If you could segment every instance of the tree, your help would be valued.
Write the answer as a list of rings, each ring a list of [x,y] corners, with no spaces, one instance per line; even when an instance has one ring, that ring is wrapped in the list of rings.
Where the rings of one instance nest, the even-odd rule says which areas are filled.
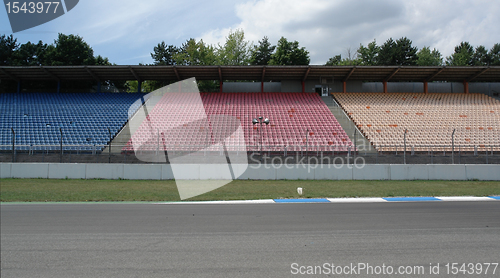
[[[271,65],[309,65],[310,62],[309,53],[304,47],[299,47],[298,41],[290,42],[285,38],[281,37],[277,45],[276,52],[272,56],[270,62]]]
[[[8,36],[2,35],[0,38],[0,65],[4,65],[9,66],[13,65],[13,63],[15,59],[14,54],[17,49],[18,49],[19,45],[17,42],[17,39],[14,39],[13,35]]]
[[[49,55],[52,61],[52,65],[56,66],[63,65],[65,66],[70,65],[95,65],[95,59],[93,53],[93,49],[84,41],[82,37],[75,35],[65,35],[60,33],[57,40],[55,40],[55,51]]]
[[[29,42],[23,44],[19,47],[15,53],[15,60],[12,64],[19,66],[37,66],[46,65],[50,64],[50,62],[47,56],[48,56],[49,51],[49,46],[40,41],[36,44]],[[51,49],[54,47],[52,45],[50,48]]]
[[[475,52],[472,57],[472,65],[477,66],[485,66],[490,65],[491,61],[490,55],[485,47],[481,45],[481,46],[476,47]]]
[[[455,47],[455,51],[451,56],[447,57],[447,59],[446,64],[450,66],[469,66],[473,65],[473,61],[474,49],[470,44],[469,42],[461,42],[460,45],[459,45]]]
[[[245,40],[244,30],[238,29],[232,33],[231,30],[229,34],[226,38],[226,42],[223,46],[219,45],[217,51],[218,63],[221,65],[248,65],[249,63],[250,57],[249,42]]]
[[[272,45],[269,41],[267,36],[266,36],[261,40],[259,41],[259,45],[254,45],[254,46],[251,52],[250,63],[252,65],[268,65],[272,55],[274,52],[276,48],[277,47]]]
[[[435,48],[431,51],[429,47],[424,46],[417,54],[418,59],[417,60],[417,65],[420,66],[439,66],[443,64],[443,59],[441,53],[436,49]]]
[[[154,53],[151,53],[151,57],[153,58],[155,66],[156,65],[175,65],[176,63],[175,58],[174,60],[175,55],[179,52],[179,50],[176,46],[172,45],[168,45],[163,41],[157,45],[154,49]]]
[[[377,65],[378,56],[380,49],[380,47],[376,45],[376,40],[372,41],[374,42],[370,42],[365,48],[361,43],[357,51],[358,55],[361,64],[364,65],[370,66]]]
[[[217,58],[215,54],[215,50],[213,46],[207,45],[201,40],[197,42],[195,39],[191,38],[184,43],[179,50],[174,56],[175,63],[178,65],[215,65]]]
[[[417,53],[418,49],[412,46],[412,41],[405,37],[403,37],[395,41],[391,38],[386,41],[381,47],[379,51],[377,62],[378,65],[395,66],[395,65],[402,66],[411,66],[417,64]]]
[[[495,66],[500,66],[500,44],[498,43],[496,43],[491,49],[489,52],[490,58],[490,65]]]
[[[335,56],[330,58],[325,65],[326,66],[331,66],[340,65],[341,61],[342,60],[341,55],[337,55]]]

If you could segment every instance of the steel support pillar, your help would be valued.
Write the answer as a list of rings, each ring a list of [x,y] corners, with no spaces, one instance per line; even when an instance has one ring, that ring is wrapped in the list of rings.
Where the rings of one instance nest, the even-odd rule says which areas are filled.
[[[464,88],[464,92],[465,94],[469,94],[469,83],[466,81],[464,81],[463,84]]]

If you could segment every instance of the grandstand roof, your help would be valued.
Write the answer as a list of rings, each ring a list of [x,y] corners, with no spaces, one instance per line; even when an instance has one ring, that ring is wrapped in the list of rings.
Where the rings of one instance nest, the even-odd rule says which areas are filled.
[[[0,66],[0,79],[17,81],[28,80],[47,80],[64,81],[87,80],[99,81],[110,80],[181,80],[194,77],[200,80],[243,80],[266,81],[295,80],[318,80],[322,78],[332,78],[336,81],[361,81],[380,82],[384,81],[391,82],[429,82],[436,81],[459,82],[500,82],[500,66],[456,67],[448,66],[428,67],[414,66],[410,67],[388,66],[254,66],[142,66],[134,65],[132,66],[46,66],[24,67]]]

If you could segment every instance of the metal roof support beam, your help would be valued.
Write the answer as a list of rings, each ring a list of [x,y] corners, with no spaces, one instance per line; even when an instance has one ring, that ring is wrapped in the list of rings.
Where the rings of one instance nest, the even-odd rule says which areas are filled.
[[[138,75],[133,69],[130,65],[129,67],[128,67],[130,71],[139,83],[140,83],[142,79],[138,76]]]
[[[309,66],[302,80],[303,81],[305,82],[311,69],[311,66]]]
[[[400,69],[400,67],[399,67],[393,71],[389,76],[384,79],[384,82],[389,82],[389,81]]]
[[[221,67],[219,65],[218,70],[219,80],[221,84],[223,82],[222,73]]]
[[[262,73],[261,82],[264,82],[265,76],[266,66],[263,66]]]
[[[86,71],[92,76],[92,79],[93,77],[95,81],[100,82],[100,80],[86,65],[85,67]]]
[[[0,67],[0,71],[4,74],[8,76],[10,78],[17,82],[20,82],[20,79],[7,72],[5,69],[1,68]]]
[[[177,70],[177,67],[175,66],[173,66],[173,69],[176,76],[179,82],[181,80],[180,76]]]
[[[486,72],[491,68],[489,67],[487,67],[485,68],[478,73],[474,75],[465,81],[469,82],[473,81],[475,79]]]
[[[47,69],[43,66],[40,66],[41,69],[52,78],[59,82],[60,80],[61,79],[52,73]]]
[[[441,67],[438,71],[423,81],[426,82],[431,82],[433,78],[434,79],[437,76],[442,72],[444,71],[446,67]]]
[[[343,82],[347,82],[348,80],[354,72],[356,70],[356,66],[354,66],[350,71],[348,75],[343,79]]]

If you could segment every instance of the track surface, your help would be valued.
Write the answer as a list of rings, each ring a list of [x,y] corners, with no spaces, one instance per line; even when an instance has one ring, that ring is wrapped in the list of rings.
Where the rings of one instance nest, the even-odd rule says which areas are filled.
[[[395,272],[399,266],[424,266],[424,274],[404,277],[430,277],[429,266],[440,263],[439,274],[432,277],[465,277],[458,275],[446,275],[445,263],[500,263],[500,202],[429,202],[407,203],[319,204],[187,205],[121,204],[1,204],[1,277],[290,277],[301,266],[332,264],[341,266],[362,263],[374,266],[393,266]],[[331,275],[339,277],[374,277],[363,272],[352,275]],[[494,276],[491,272],[482,277],[500,277],[500,268]]]

